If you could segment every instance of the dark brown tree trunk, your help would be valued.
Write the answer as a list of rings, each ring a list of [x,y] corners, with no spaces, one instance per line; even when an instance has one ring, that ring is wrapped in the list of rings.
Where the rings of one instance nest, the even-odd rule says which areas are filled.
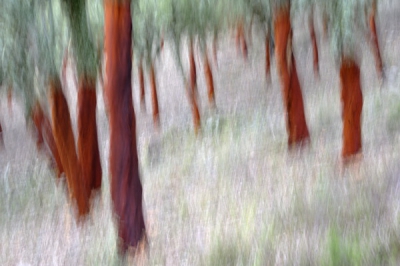
[[[193,43],[192,39],[190,39],[189,44],[189,61],[190,66],[189,88],[189,99],[192,111],[194,127],[195,134],[197,135],[200,128],[200,114],[198,106],[197,97],[197,77],[195,61],[194,56],[194,52]]]
[[[138,68],[139,87],[140,91],[140,102],[141,110],[144,111],[145,111],[146,107],[145,100],[145,93],[144,76],[143,65],[142,60],[140,60]]]
[[[70,115],[67,102],[61,88],[61,84],[58,78],[54,78],[50,84],[50,100],[52,115],[52,129],[56,144],[65,173],[71,198],[74,204],[76,200],[78,210],[78,214],[80,218],[87,214],[89,211],[89,199],[85,189],[85,184],[81,175],[81,170],[76,151],[75,144]]]
[[[129,0],[120,1],[104,0],[105,28],[105,39],[104,46],[107,59],[106,64],[106,70],[107,80],[105,86],[105,93],[109,103],[110,143],[110,159],[111,193],[113,208],[118,220],[118,234],[120,239],[119,246],[121,252],[125,253],[129,246],[136,247],[141,239],[145,236],[145,226],[142,208],[142,186],[140,181],[138,155],[136,137],[136,124],[134,111],[132,103],[131,74],[132,25],[130,4]]]
[[[314,73],[316,77],[319,77],[319,59],[317,42],[315,33],[314,20],[314,15],[313,10],[311,13],[311,17],[309,21],[309,27],[311,40],[313,52],[313,63]]]
[[[361,151],[362,145],[361,122],[361,117],[363,101],[360,78],[360,69],[358,65],[354,60],[347,58],[343,58],[340,69],[341,89],[342,112],[343,128],[343,139],[342,156],[345,160]]]
[[[292,31],[290,21],[290,7],[280,9],[276,14],[274,26],[275,29],[276,55],[278,71],[280,78],[284,104],[286,112],[286,123],[288,135],[288,143],[289,147],[299,144],[309,139],[309,134],[306,122],[302,94],[297,74],[296,65],[291,45],[292,37]]]
[[[376,7],[374,6],[370,15],[369,16],[369,26],[371,33],[372,48],[376,63],[376,69],[378,76],[378,78],[382,80],[384,78],[383,73],[383,65],[379,43],[376,27],[375,19]]]
[[[209,103],[212,108],[215,108],[215,103],[214,84],[212,70],[210,65],[207,53],[207,51],[205,51],[204,60],[204,68],[205,78],[207,86],[207,90],[208,98]]]
[[[44,147],[43,148],[44,141],[45,141],[51,153],[50,160],[55,169],[57,177],[61,177],[61,175],[64,171],[58,149],[57,148],[49,119],[45,116],[41,106],[39,102],[37,102],[34,107],[32,113],[32,119],[34,123],[36,130],[36,143],[38,151],[42,151]]]
[[[151,92],[152,98],[153,118],[153,122],[156,128],[159,128],[160,124],[159,111],[158,98],[157,94],[156,79],[155,72],[153,63],[151,63],[150,66],[150,76]]]
[[[77,121],[78,127],[78,157],[81,168],[82,179],[85,181],[86,193],[90,198],[92,190],[96,190],[101,188],[102,178],[102,169],[100,159],[97,130],[96,115],[96,107],[97,103],[95,82],[95,78],[81,78],[79,86],[77,104],[78,117]]]

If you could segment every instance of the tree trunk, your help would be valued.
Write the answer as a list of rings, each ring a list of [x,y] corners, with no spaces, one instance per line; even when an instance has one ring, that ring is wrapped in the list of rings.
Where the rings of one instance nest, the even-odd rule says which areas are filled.
[[[383,78],[383,66],[380,49],[377,33],[375,19],[375,15],[376,11],[375,6],[369,16],[369,25],[371,33],[372,48],[376,63],[376,69],[378,76],[378,78],[382,80]]]
[[[105,39],[104,46],[107,59],[106,64],[106,74],[107,78],[105,86],[105,92],[108,99],[109,105],[110,143],[110,157],[111,193],[113,208],[118,220],[119,250],[125,254],[129,246],[136,247],[141,239],[145,236],[145,226],[142,208],[142,186],[140,181],[138,155],[136,137],[136,124],[132,100],[131,77],[132,22],[131,18],[130,1],[126,0],[118,2],[111,0],[104,0],[105,30]]]
[[[57,147],[64,170],[66,174],[67,181],[70,195],[72,200],[76,202],[78,209],[78,214],[80,218],[87,214],[89,211],[89,199],[85,189],[85,184],[81,176],[81,171],[76,151],[75,144],[70,115],[67,102],[61,88],[61,84],[58,78],[56,78],[50,81],[50,101],[52,113],[52,129]]]
[[[209,60],[207,53],[207,51],[205,51],[204,60],[204,68],[205,78],[207,85],[208,100],[211,107],[214,108],[215,108],[215,103],[214,84],[212,70],[210,65]]]
[[[102,169],[100,159],[97,130],[96,115],[96,107],[97,103],[95,82],[95,78],[81,78],[79,86],[77,104],[78,117],[77,121],[78,127],[78,157],[81,168],[82,178],[85,181],[86,193],[90,199],[92,190],[96,190],[101,188],[102,178]]]
[[[343,138],[342,157],[345,159],[350,157],[361,151],[362,146],[361,123],[361,117],[363,101],[360,78],[360,69],[358,65],[354,60],[347,58],[343,58],[340,69],[341,89],[342,112],[343,128]]]
[[[288,135],[288,142],[289,148],[297,144],[299,144],[309,139],[309,134],[305,116],[301,89],[297,74],[296,65],[291,45],[292,37],[292,31],[290,21],[290,8],[284,8],[277,11],[274,25],[275,31],[276,55],[278,71],[280,78],[284,104],[286,112],[286,123]]]
[[[195,134],[197,135],[200,128],[200,114],[198,106],[197,97],[197,78],[195,61],[194,56],[193,42],[190,38],[189,45],[189,58],[190,70],[189,85],[190,87],[188,88],[189,92],[189,99],[192,111],[194,127]]]
[[[159,128],[160,123],[159,112],[158,98],[157,94],[156,79],[154,67],[153,63],[151,63],[150,66],[150,74],[151,92],[152,98],[153,118],[153,122],[156,128]]]
[[[51,153],[50,160],[52,164],[56,170],[57,177],[61,177],[61,175],[64,171],[61,160],[59,152],[56,145],[51,126],[49,119],[44,114],[41,106],[39,102],[37,102],[34,107],[32,113],[32,119],[36,128],[36,144],[38,151],[44,150],[43,149],[44,140],[45,141]]]
[[[311,17],[309,21],[309,27],[311,40],[313,52],[313,63],[314,73],[316,77],[319,77],[319,59],[317,42],[315,33],[314,20],[314,14],[312,11],[311,16]]]
[[[143,65],[142,60],[140,60],[138,68],[139,87],[140,91],[140,102],[141,110],[144,111],[145,111],[146,107],[145,100],[145,93],[144,76]]]
[[[269,31],[266,35],[265,40],[265,51],[266,57],[265,66],[266,76],[267,80],[270,80],[271,76],[270,75],[270,46],[269,33],[270,35]]]

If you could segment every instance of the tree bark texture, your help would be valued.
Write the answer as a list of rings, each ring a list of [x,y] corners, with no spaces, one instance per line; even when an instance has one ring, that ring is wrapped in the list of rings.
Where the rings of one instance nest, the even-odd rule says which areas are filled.
[[[189,86],[188,91],[189,89],[189,99],[192,111],[193,120],[194,126],[194,130],[196,135],[198,134],[200,127],[200,114],[198,105],[197,80],[196,63],[195,65],[194,52],[193,43],[192,38],[189,42],[189,68],[190,66]]]
[[[353,60],[345,57],[342,61],[340,70],[341,88],[342,113],[343,127],[343,136],[342,157],[345,159],[360,152],[362,147],[361,120],[361,116],[363,104],[363,99],[360,78],[360,69],[357,63]]]
[[[152,98],[153,118],[154,127],[159,128],[160,124],[159,112],[159,108],[157,92],[157,87],[156,80],[155,71],[153,63],[151,63],[150,66],[150,76],[151,94]]]
[[[314,22],[314,18],[313,20],[314,15],[312,12],[311,17],[309,23],[309,27],[311,40],[313,52],[313,63],[314,73],[316,77],[319,77],[319,58],[318,49],[315,31]]]
[[[50,102],[52,114],[52,128],[57,148],[59,152],[61,161],[66,175],[70,196],[74,203],[76,201],[79,219],[89,212],[89,199],[85,187],[85,183],[81,175],[81,170],[76,152],[75,143],[70,115],[67,102],[61,88],[61,84],[58,78],[51,80],[50,87]]]
[[[286,124],[288,135],[288,143],[289,147],[303,142],[309,140],[309,133],[305,117],[303,101],[301,89],[297,74],[296,65],[291,45],[292,37],[292,32],[290,20],[290,7],[277,10],[274,24],[275,32],[275,44],[277,65],[280,78],[283,97],[284,107],[286,111]]]
[[[140,102],[141,110],[144,111],[145,111],[146,107],[145,100],[145,91],[144,76],[143,65],[142,60],[140,60],[138,68],[139,87],[140,98]]]
[[[376,27],[375,18],[375,14],[376,12],[374,7],[369,17],[369,26],[371,33],[371,38],[373,54],[376,62],[376,69],[378,76],[379,79],[383,79],[383,65],[379,43]]]
[[[77,117],[78,135],[78,157],[81,168],[82,179],[85,181],[86,193],[90,199],[92,190],[96,190],[101,188],[102,178],[102,170],[99,150],[97,129],[96,116],[96,107],[97,103],[95,82],[95,78],[81,78],[79,86],[77,103],[78,119]]]
[[[141,239],[145,236],[145,226],[142,208],[142,187],[139,174],[139,167],[136,134],[136,124],[134,111],[132,102],[131,73],[132,64],[131,55],[132,25],[130,3],[128,0],[118,2],[110,0],[104,1],[105,24],[105,39],[104,46],[107,59],[105,68],[107,78],[105,86],[105,92],[109,105],[110,143],[110,156],[109,160],[111,180],[111,193],[113,208],[118,220],[119,250],[124,253],[131,246],[136,247]]]
[[[265,71],[267,80],[270,80],[270,48],[269,31],[266,35],[265,40],[265,52],[266,56],[265,67]]]
[[[214,87],[214,83],[212,71],[207,53],[207,51],[205,51],[204,58],[204,68],[205,78],[207,86],[208,101],[210,106],[213,108],[215,107],[215,100]]]

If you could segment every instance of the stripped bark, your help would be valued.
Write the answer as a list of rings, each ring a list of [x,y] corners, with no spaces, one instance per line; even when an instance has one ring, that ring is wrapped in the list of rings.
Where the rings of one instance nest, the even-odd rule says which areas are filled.
[[[360,78],[360,69],[357,63],[352,59],[343,57],[340,70],[341,88],[342,113],[343,127],[343,136],[342,157],[346,159],[360,152],[362,147],[361,120],[361,116],[363,104],[363,99]]]
[[[154,127],[159,128],[160,124],[159,112],[159,108],[157,92],[157,88],[155,72],[153,62],[150,65],[150,76],[151,94],[152,98],[153,118]]]
[[[102,178],[102,169],[100,159],[97,130],[96,117],[96,107],[97,103],[95,83],[95,78],[80,78],[77,103],[78,116],[77,120],[78,130],[78,157],[82,172],[82,179],[85,181],[86,193],[90,199],[93,190],[97,190],[101,188]]]
[[[77,203],[78,213],[78,218],[81,218],[89,212],[89,199],[85,189],[85,184],[81,177],[81,171],[76,151],[75,144],[70,115],[67,102],[61,88],[61,84],[58,78],[53,78],[50,83],[50,102],[52,114],[52,129],[59,154],[66,176],[70,196],[72,200],[73,204]]]
[[[113,209],[117,217],[119,244],[119,251],[125,253],[129,246],[137,247],[138,244],[145,235],[145,226],[142,208],[142,187],[140,179],[136,134],[136,124],[132,100],[131,77],[132,22],[131,18],[130,1],[128,0],[120,1],[104,0],[105,30],[105,37],[104,46],[107,59],[106,64],[106,74],[107,78],[105,86],[105,92],[109,105],[110,143],[110,156],[109,161],[111,180],[111,194]]]
[[[297,144],[300,144],[310,139],[308,129],[306,122],[302,94],[297,74],[295,59],[294,58],[291,44],[292,38],[292,31],[290,21],[290,7],[286,6],[287,7],[277,10],[274,24],[276,47],[275,45],[278,71],[281,81],[282,94],[286,113],[286,124],[288,135],[288,142],[289,148]]]

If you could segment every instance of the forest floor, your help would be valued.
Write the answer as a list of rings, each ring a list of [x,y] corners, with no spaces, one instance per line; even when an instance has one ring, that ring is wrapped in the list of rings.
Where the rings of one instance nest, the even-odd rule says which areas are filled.
[[[263,40],[254,33],[249,49],[249,57],[246,62],[237,52],[232,34],[226,34],[219,44],[217,69],[213,63],[217,110],[212,112],[208,106],[202,64],[197,56],[198,83],[202,123],[201,134],[194,137],[190,109],[181,78],[167,43],[156,65],[161,124],[159,133],[153,128],[147,76],[146,81],[147,113],[139,110],[137,68],[133,69],[134,104],[137,120],[137,133],[146,225],[149,239],[148,252],[127,262],[148,265],[398,265],[400,261],[400,19],[400,4],[392,2],[380,7],[377,24],[387,79],[382,85],[378,80],[369,40],[359,39],[364,103],[362,112],[363,156],[358,163],[343,170],[340,159],[342,130],[339,78],[327,41],[322,38],[320,25],[316,28],[320,55],[320,78],[316,79],[313,74],[311,45],[305,20],[297,18],[294,24],[294,49],[312,143],[304,150],[287,151],[287,138],[281,92],[273,57],[270,83],[265,80]],[[108,168],[108,126],[101,92],[99,88],[97,116],[103,173],[102,195],[96,199],[87,222],[80,226],[76,225],[67,197],[65,183],[57,181],[43,155],[37,152],[32,136],[27,132],[20,99],[14,99],[11,114],[4,96],[0,103],[0,120],[3,126],[5,147],[0,152],[0,265],[118,265],[122,263],[116,252],[116,234],[111,210]],[[76,92],[71,81],[66,92],[74,125],[76,123]],[[183,59],[187,61],[185,49]]]

